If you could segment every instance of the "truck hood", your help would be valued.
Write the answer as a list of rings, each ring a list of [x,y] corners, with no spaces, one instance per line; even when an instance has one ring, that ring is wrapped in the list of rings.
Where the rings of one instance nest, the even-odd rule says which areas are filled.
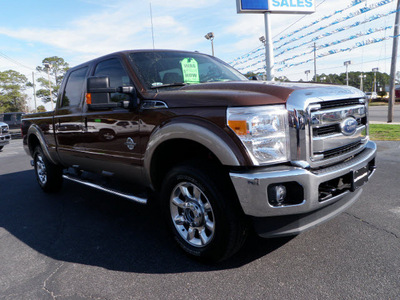
[[[286,104],[287,100],[292,93],[301,94],[313,98],[319,98],[323,101],[329,98],[346,98],[363,97],[364,93],[352,87],[321,84],[297,83],[267,82],[263,81],[236,81],[234,82],[218,82],[189,85],[171,90],[165,90],[161,89],[150,98],[153,100],[165,101],[170,108],[183,107],[224,106],[224,107],[268,105],[275,104]]]

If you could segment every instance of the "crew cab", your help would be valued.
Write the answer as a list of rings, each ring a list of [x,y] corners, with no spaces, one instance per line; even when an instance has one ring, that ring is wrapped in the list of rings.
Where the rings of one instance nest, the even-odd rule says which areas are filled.
[[[339,214],[353,204],[361,195],[363,186],[375,171],[376,144],[368,139],[368,102],[361,91],[352,87],[315,84],[250,81],[234,69],[217,58],[195,52],[164,50],[134,50],[114,53],[82,64],[69,70],[64,78],[54,111],[23,116],[23,143],[26,151],[32,158],[38,183],[45,192],[55,192],[61,189],[63,179],[70,180],[144,204],[155,200],[164,215],[171,233],[181,248],[191,256],[214,261],[226,259],[240,249],[251,225],[261,237],[277,237],[298,234]]]

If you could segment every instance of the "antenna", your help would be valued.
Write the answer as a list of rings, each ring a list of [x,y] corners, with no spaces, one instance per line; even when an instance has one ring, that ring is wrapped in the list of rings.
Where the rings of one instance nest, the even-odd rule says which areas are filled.
[[[152,36],[153,50],[155,49],[154,34],[153,20],[152,11],[152,6],[150,1],[150,12],[151,22]]]

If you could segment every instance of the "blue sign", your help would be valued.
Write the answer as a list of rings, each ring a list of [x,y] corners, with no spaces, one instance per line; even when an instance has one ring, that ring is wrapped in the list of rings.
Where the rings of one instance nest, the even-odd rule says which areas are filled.
[[[268,10],[268,0],[240,0],[241,2],[241,6],[242,10]]]
[[[316,0],[236,0],[238,13],[263,13],[267,12],[276,13],[311,13],[315,12],[315,4]]]

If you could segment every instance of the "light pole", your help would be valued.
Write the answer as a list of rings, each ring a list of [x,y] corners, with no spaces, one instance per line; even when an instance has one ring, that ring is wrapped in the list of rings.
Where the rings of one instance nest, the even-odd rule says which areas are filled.
[[[316,52],[317,48],[316,43],[315,41],[314,43],[314,78],[315,82],[318,82],[317,73],[317,66],[316,57],[317,59]]]
[[[206,34],[205,37],[206,39],[211,41],[212,52],[212,56],[214,56],[214,48],[213,43],[214,37],[215,37],[213,32],[210,32]]]
[[[352,64],[351,63],[351,61],[345,61],[344,64],[346,67],[346,84],[348,87],[349,83],[348,70],[348,65]]]
[[[306,70],[305,72],[306,76],[306,81],[309,81],[308,75],[309,75],[311,71],[310,70]]]
[[[36,94],[36,86],[35,81],[34,72],[32,72],[32,77],[33,87],[32,85],[33,89],[34,105],[34,112],[37,113],[37,109]]]
[[[266,53],[266,41],[267,43],[265,36],[261,36],[259,39],[260,41],[264,46],[264,53]],[[265,74],[263,76],[263,80],[267,80],[267,65],[265,65]]]
[[[54,110],[53,100],[52,89],[51,83],[50,79],[49,70],[52,66],[52,65],[48,63],[44,63],[44,67],[46,68],[47,72],[49,85],[50,95],[51,109]]]
[[[360,90],[364,92],[363,83],[363,79],[367,76],[363,74],[363,71],[359,77],[360,79]]]
[[[373,68],[372,70],[374,73],[374,93],[378,92],[377,91],[377,87],[376,74],[379,70],[379,68]]]
[[[264,13],[265,33],[266,41],[265,48],[266,70],[266,72],[267,80],[272,81],[274,81],[275,76],[274,71],[274,62],[273,43],[272,38],[271,23],[270,12],[266,12]]]

